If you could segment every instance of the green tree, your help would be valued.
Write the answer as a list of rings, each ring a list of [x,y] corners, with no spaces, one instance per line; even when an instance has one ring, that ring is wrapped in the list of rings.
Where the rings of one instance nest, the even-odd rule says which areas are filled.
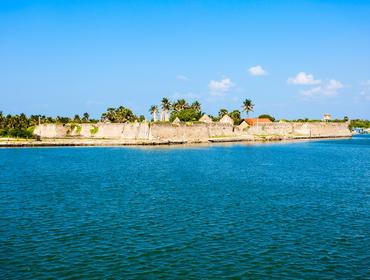
[[[180,111],[172,111],[171,113],[170,120],[171,122],[178,118],[180,119],[180,121],[188,122],[193,121],[197,121],[199,120],[201,116],[201,112],[195,110],[191,108],[187,108]]]
[[[235,110],[231,112],[228,115],[234,120],[234,124],[237,125],[239,125],[241,122],[241,112],[239,110]]]
[[[273,123],[275,120],[275,118],[268,114],[263,114],[258,117],[259,118],[265,118],[270,119]]]
[[[123,106],[119,106],[121,107],[115,108],[111,107],[107,109],[107,111],[102,114],[101,119],[103,121],[107,121],[115,123],[119,123],[132,122],[136,120],[137,120],[137,118],[131,110]]]
[[[80,117],[77,113],[74,117],[73,121],[76,123],[80,123],[81,121]]]
[[[194,101],[191,105],[190,107],[194,110],[200,112],[201,110],[201,105],[198,101]]]
[[[89,122],[90,118],[89,114],[88,114],[86,111],[83,115],[82,121],[85,122]]]
[[[152,116],[153,121],[155,122],[157,121],[158,107],[157,105],[152,105],[149,110],[149,111]]]
[[[253,112],[254,105],[250,99],[245,99],[243,103],[243,112],[244,110],[247,114],[248,116],[249,114],[249,112]]]
[[[164,97],[161,102],[162,112],[163,113],[161,117],[161,121],[168,121],[169,119],[169,112],[171,108],[171,103],[167,97]]]
[[[218,114],[219,118],[222,118],[223,116],[228,114],[228,110],[226,109],[220,109]]]
[[[172,106],[173,110],[179,111],[189,108],[189,106],[185,99],[180,99],[175,102],[174,102]]]

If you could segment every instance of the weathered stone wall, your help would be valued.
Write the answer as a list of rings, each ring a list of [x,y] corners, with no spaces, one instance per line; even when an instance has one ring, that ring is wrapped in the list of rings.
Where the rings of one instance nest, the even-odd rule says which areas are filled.
[[[234,136],[234,126],[230,124],[226,123],[212,123],[207,125],[208,127],[209,133],[209,137],[215,137],[220,136],[218,137],[227,136]]]
[[[148,122],[145,122],[141,123],[124,123],[123,128],[121,136],[122,139],[139,139],[144,140],[149,139],[151,138],[150,131],[150,127]]]
[[[178,124],[162,123],[152,123],[144,122],[142,123],[126,123],[122,124],[116,123],[105,123],[91,124],[67,125],[45,124],[36,127],[34,133],[44,138],[60,138],[69,137],[92,138],[117,139],[138,140],[161,140],[184,141],[190,141],[194,142],[201,141],[205,141],[209,138],[218,137],[247,136],[261,136],[265,135],[280,136],[286,138],[292,138],[303,137],[307,138],[314,137],[338,137],[351,136],[347,123],[334,123],[330,122],[326,123],[322,122],[318,123],[265,123],[249,127],[242,128],[223,123],[196,123],[191,125],[183,123]]]
[[[252,126],[247,129],[247,133],[251,135],[277,135],[289,137],[338,137],[351,136],[351,132],[348,128],[348,123],[319,122],[290,123],[266,123]]]
[[[178,141],[204,141],[209,138],[208,125],[206,124],[197,124],[189,125],[181,123],[177,125],[173,124],[152,124],[150,128],[151,134],[151,139],[169,140]]]
[[[43,125],[39,125],[35,128],[33,133],[42,137],[49,138],[61,138],[66,137],[67,133],[67,127],[63,125],[55,124],[41,124]]]

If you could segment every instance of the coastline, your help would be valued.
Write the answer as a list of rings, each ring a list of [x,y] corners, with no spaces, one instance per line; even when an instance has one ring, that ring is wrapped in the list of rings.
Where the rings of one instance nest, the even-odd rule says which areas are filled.
[[[263,137],[258,137],[230,137],[210,138],[206,140],[193,141],[169,140],[145,140],[107,139],[88,139],[64,138],[42,139],[41,141],[37,141],[34,139],[0,139],[0,148],[45,147],[85,147],[134,146],[165,146],[188,145],[207,145],[241,143],[255,144],[266,143],[293,142],[323,140],[325,139],[330,140],[350,138],[353,136],[329,136],[307,137],[283,137],[279,136]]]

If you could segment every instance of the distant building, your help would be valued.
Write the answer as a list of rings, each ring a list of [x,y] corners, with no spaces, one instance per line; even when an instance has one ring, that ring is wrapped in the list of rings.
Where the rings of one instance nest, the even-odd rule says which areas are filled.
[[[331,114],[325,113],[323,116],[323,120],[326,121],[328,121],[332,119],[332,118]]]
[[[356,134],[363,134],[368,133],[362,128],[355,127],[353,128],[352,129],[353,133]]]
[[[177,116],[173,122],[173,124],[180,124],[181,122],[179,118]]]
[[[248,123],[243,120],[242,122],[238,127],[240,131],[243,131],[244,129],[249,127],[249,125],[247,124]]]
[[[208,115],[204,114],[199,120],[201,122],[208,123],[212,123],[213,121],[212,120]]]
[[[248,118],[243,120],[249,125],[252,126],[257,124],[268,123],[272,123],[272,121],[270,119],[266,118]]]
[[[234,125],[234,121],[233,120],[230,116],[226,115],[225,115],[220,119],[219,123],[224,123]]]

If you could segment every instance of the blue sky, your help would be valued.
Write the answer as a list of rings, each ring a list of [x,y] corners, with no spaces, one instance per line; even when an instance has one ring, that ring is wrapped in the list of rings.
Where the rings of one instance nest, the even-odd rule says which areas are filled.
[[[240,109],[243,100],[250,97],[256,105],[254,115],[269,113],[278,118],[320,118],[326,111],[339,119],[346,115],[352,118],[370,118],[370,1],[160,1],[78,1],[34,1],[0,0],[0,109],[6,113],[46,114],[54,116],[88,112],[96,118],[108,107],[123,105],[131,108],[138,114],[148,115],[150,105],[159,104],[162,97],[166,96],[172,99],[183,98],[200,101],[205,112],[216,114],[219,108]]]

